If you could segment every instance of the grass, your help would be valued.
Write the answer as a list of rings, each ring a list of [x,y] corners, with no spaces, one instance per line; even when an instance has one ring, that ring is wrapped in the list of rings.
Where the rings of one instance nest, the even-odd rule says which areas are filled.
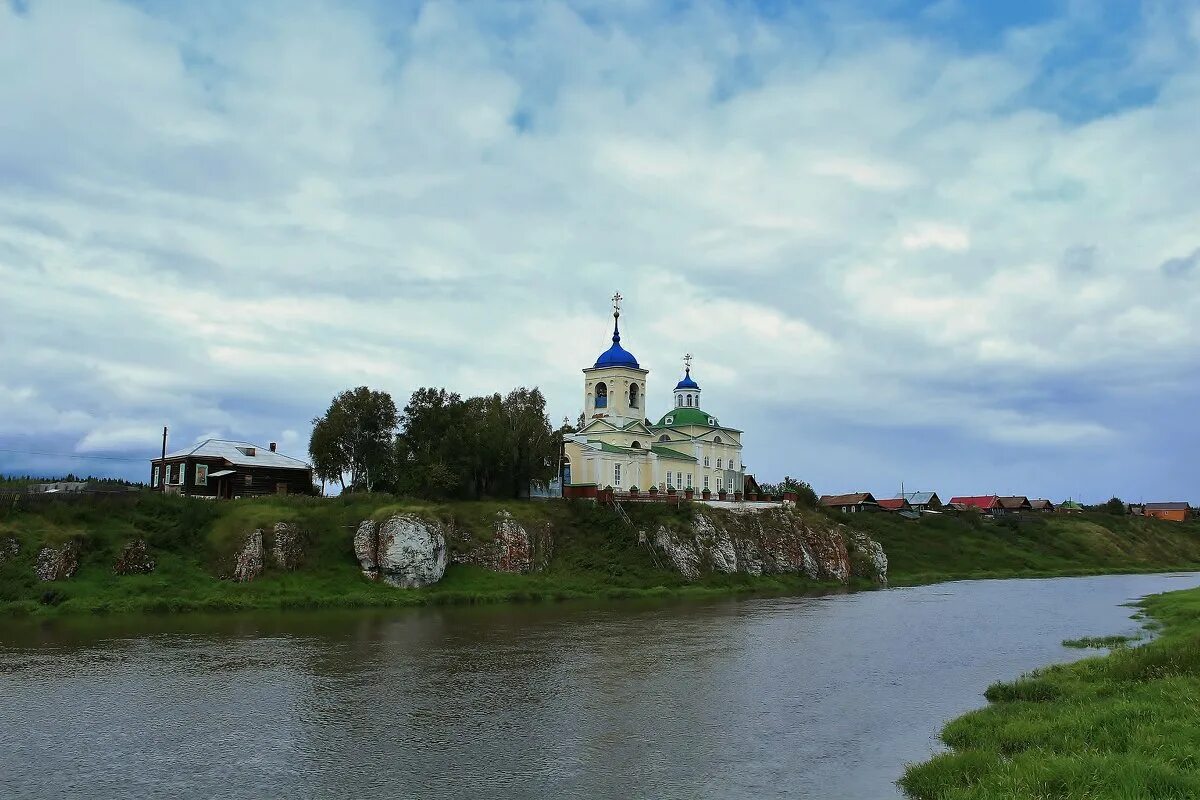
[[[0,508],[0,540],[12,536],[22,544],[19,557],[0,565],[0,614],[47,614],[386,606],[618,597],[697,596],[738,593],[799,593],[821,586],[800,576],[707,575],[694,583],[661,566],[611,511],[589,504],[486,501],[438,504],[379,495],[340,498],[272,497],[224,503],[147,494],[139,496],[44,503],[31,510]],[[958,578],[1043,576],[1180,569],[1200,565],[1200,530],[1195,523],[1179,524],[1104,516],[1035,518],[1025,523],[985,523],[972,516],[941,516],[912,521],[885,514],[834,517],[864,530],[885,546],[892,584],[925,583]],[[421,590],[402,590],[364,580],[353,554],[352,539],[359,522],[405,512],[438,519],[454,527],[449,547],[460,552],[489,539],[496,513],[507,509],[529,531],[549,525],[555,532],[553,551],[544,571],[526,575],[500,574],[464,565],[451,565],[441,583]],[[246,585],[221,580],[246,531],[284,521],[298,523],[309,536],[300,570],[286,573],[269,566],[260,578]],[[80,544],[80,571],[69,581],[41,584],[33,574],[37,549],[70,541]],[[159,566],[150,575],[114,576],[111,568],[124,542],[142,536]],[[680,531],[688,525],[690,512],[681,506],[630,504],[637,527],[652,530],[662,524]]]
[[[0,615],[58,615],[80,613],[223,611],[259,609],[373,607],[676,596],[697,597],[743,593],[801,593],[823,586],[801,576],[711,575],[693,583],[657,564],[648,548],[637,546],[635,535],[610,512],[590,504],[480,501],[437,505],[391,497],[363,496],[335,499],[278,497],[223,503],[147,494],[131,502],[66,502],[39,507],[36,512],[9,511],[0,516],[0,539],[13,536],[22,544],[18,558],[0,565]],[[359,522],[407,512],[449,523],[458,534],[448,542],[458,551],[491,538],[493,519],[502,508],[529,530],[550,524],[558,533],[546,570],[530,574],[509,574],[453,563],[438,584],[422,589],[399,589],[365,579],[353,554],[352,539]],[[298,522],[309,538],[301,569],[287,573],[269,565],[261,577],[245,585],[221,579],[247,531],[281,522]],[[39,547],[57,546],[72,538],[80,544],[80,569],[69,581],[42,583],[32,573]],[[124,542],[144,537],[158,566],[148,575],[115,576],[111,568]],[[686,525],[688,511],[661,506],[630,509],[640,527]]]
[[[945,580],[1129,573],[1200,567],[1200,522],[1169,523],[1158,520],[1091,513],[1079,515],[1035,515],[996,522],[986,521],[974,514],[927,516],[915,521],[888,514],[841,515],[847,522],[863,529],[883,546],[889,560],[889,582],[893,585],[917,585]]]
[[[1200,588],[1154,596],[1142,602],[1143,610],[1161,624],[1161,636],[1142,646],[1116,648],[1107,656],[1039,670],[1014,682],[995,684],[986,691],[990,706],[959,718],[946,726],[941,737],[951,749],[927,762],[910,766],[899,783],[909,796],[921,800],[990,800],[1002,798],[1111,799],[1200,797]],[[1103,637],[1080,641],[1111,642],[1124,637]]]
[[[1137,637],[1118,635],[1111,635],[1107,636],[1093,636],[1064,640],[1061,645],[1069,648],[1084,649],[1111,649],[1125,646],[1133,642],[1137,641]]]

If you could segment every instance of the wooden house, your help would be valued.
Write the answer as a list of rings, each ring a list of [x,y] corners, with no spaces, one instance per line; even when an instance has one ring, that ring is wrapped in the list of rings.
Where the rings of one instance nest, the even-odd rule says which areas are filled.
[[[1168,521],[1183,522],[1188,519],[1190,512],[1190,505],[1186,502],[1156,502],[1144,504],[1144,516]]]
[[[310,494],[314,491],[311,465],[277,452],[275,442],[265,449],[247,442],[216,439],[207,439],[191,447],[168,454],[165,459],[156,459],[151,462],[151,487],[165,492],[190,496],[224,499],[275,494]]]
[[[1050,513],[1055,511],[1056,509],[1055,505],[1050,501],[1046,499],[1034,499],[1029,501],[1030,503],[1031,510],[1042,513]]]
[[[896,496],[907,501],[912,510],[917,512],[936,511],[940,511],[943,505],[936,492],[906,492]]]
[[[1028,498],[1024,496],[1000,496],[998,500],[1000,512],[1006,514],[1033,511],[1032,506]]]
[[[819,500],[821,506],[847,513],[854,513],[868,511],[878,511],[880,507],[878,502],[870,492],[835,495],[822,495]]]
[[[897,498],[879,499],[878,504],[880,509],[886,511],[892,512],[911,511],[912,507],[904,497]]]
[[[960,511],[971,510],[978,511],[986,515],[996,515],[1004,513],[1000,505],[1000,498],[994,494],[986,496],[960,496],[952,497],[949,503],[949,508]]]

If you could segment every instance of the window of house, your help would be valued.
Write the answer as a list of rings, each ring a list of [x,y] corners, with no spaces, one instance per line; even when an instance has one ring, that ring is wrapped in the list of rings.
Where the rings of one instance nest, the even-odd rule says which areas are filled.
[[[208,476],[209,468],[207,464],[197,464],[196,468],[195,483],[199,486],[208,486]]]
[[[621,484],[621,464],[614,464],[614,481],[613,483],[614,487],[619,487]]]
[[[160,476],[160,468],[158,465],[154,465],[152,473],[152,477],[151,488],[159,486]]]
[[[182,483],[182,474],[183,476],[182,464],[173,464],[169,466],[168,479],[168,483],[174,485],[178,485]]]
[[[704,458],[704,464],[705,468],[710,467],[710,457],[706,455]]]
[[[636,384],[631,384],[629,391],[629,406],[632,408],[637,408],[639,404],[639,386]]]
[[[607,408],[608,391],[605,383],[602,382],[597,384],[596,389],[595,404],[595,408]]]
[[[248,487],[252,485],[252,477],[249,473],[244,476],[244,485]]]

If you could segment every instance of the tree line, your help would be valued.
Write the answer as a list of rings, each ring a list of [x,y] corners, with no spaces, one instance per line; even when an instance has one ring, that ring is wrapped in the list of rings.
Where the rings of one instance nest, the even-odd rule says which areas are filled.
[[[336,395],[325,414],[314,419],[309,451],[316,477],[323,482],[338,483],[344,491],[385,491],[431,499],[523,496],[532,481],[546,482],[556,474],[563,431],[570,428],[552,429],[545,411],[546,400],[538,388],[518,388],[506,393],[464,398],[443,388],[418,388],[401,411],[388,393],[361,386]]]

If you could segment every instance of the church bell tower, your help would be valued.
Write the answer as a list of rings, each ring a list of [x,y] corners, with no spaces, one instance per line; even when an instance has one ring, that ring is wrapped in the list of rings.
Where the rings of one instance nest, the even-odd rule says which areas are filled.
[[[593,366],[584,370],[584,415],[586,419],[604,418],[645,419],[646,385],[648,370],[642,369],[634,355],[622,347],[619,326],[621,296],[619,292],[612,297],[614,324],[611,347],[601,354]]]

